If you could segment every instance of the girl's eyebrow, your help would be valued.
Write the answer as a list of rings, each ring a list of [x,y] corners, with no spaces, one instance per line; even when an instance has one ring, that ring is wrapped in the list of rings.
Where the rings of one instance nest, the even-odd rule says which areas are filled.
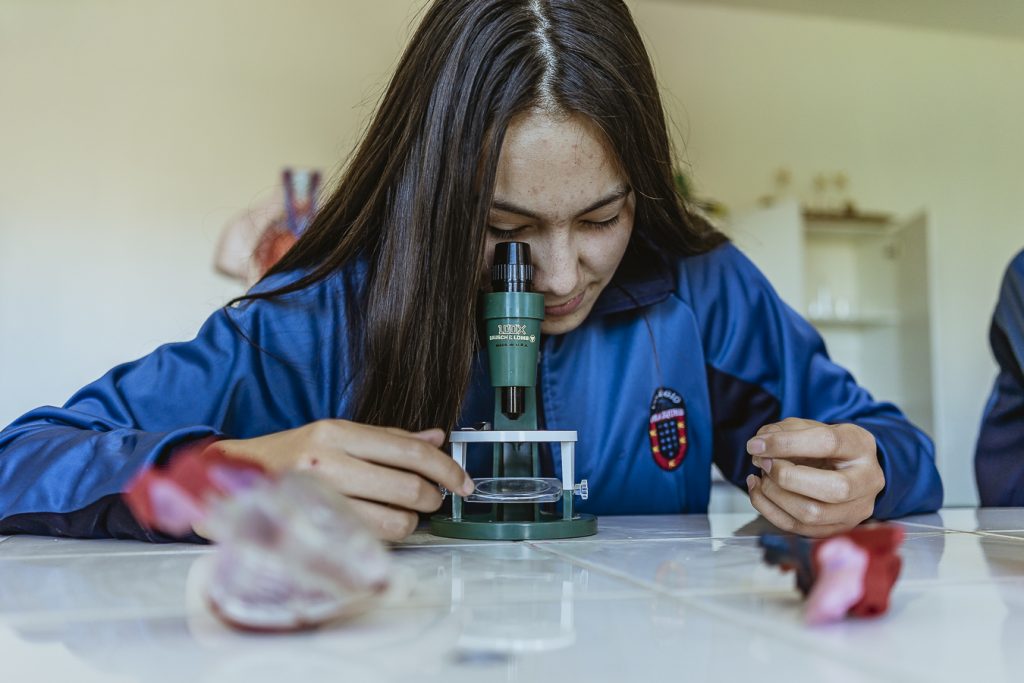
[[[617,201],[628,195],[631,191],[631,187],[627,186],[621,186],[604,197],[596,201],[578,213],[577,215],[583,215],[604,207]],[[492,204],[492,208],[536,220],[540,220],[540,217],[535,213],[517,206],[513,204],[499,200],[495,200]]]

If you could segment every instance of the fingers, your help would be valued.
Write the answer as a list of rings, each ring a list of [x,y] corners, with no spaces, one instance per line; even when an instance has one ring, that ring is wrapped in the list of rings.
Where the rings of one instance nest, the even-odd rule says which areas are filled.
[[[472,479],[453,459],[441,451],[434,444],[440,430],[428,430],[415,435],[398,430],[381,428],[342,420],[323,420],[309,425],[314,448],[335,449],[341,448],[348,454],[365,461],[390,468],[406,470],[463,495],[469,495],[473,489]]]
[[[762,487],[763,479],[751,474],[747,479],[747,484],[751,502],[757,511],[776,527],[785,532],[798,534],[813,537],[822,537],[832,535],[849,529],[857,523],[842,524],[810,525],[796,518],[777,504],[766,495]]]
[[[796,533],[797,521],[790,515],[776,505],[766,497],[761,489],[761,479],[754,475],[748,475],[746,482],[751,502],[755,509],[777,528],[785,532]]]
[[[770,478],[780,487],[796,494],[827,503],[845,503],[854,498],[854,486],[850,480],[857,476],[857,468],[846,468],[842,470],[833,470],[793,463],[787,460],[755,457],[752,463],[764,471],[766,478]]]
[[[749,484],[752,503],[765,517],[784,530],[811,536],[822,536],[846,530],[865,520],[873,513],[875,497],[884,486],[884,475],[878,462],[874,437],[864,429],[852,424],[826,425],[810,420],[789,419],[761,428],[748,444],[753,464],[762,469],[763,477],[752,477]]]
[[[782,489],[824,503],[839,504],[857,500],[870,499],[872,508],[875,496],[885,487],[885,477],[878,460],[874,436],[861,427],[851,424],[827,425],[808,420],[790,419],[763,427],[748,446],[750,451],[763,451],[751,457],[754,464]],[[817,452],[817,457],[810,455]]]
[[[793,492],[782,487],[771,476],[764,476],[759,483],[759,488],[765,497],[804,526],[817,527],[843,526],[849,528],[870,516],[873,508],[873,500],[862,498],[831,504]]]
[[[868,453],[875,454],[874,437],[864,429],[852,424],[827,425],[813,421],[793,419],[762,427],[758,434],[747,442],[747,450],[750,455],[771,458],[814,458],[851,460],[863,457]]]
[[[437,485],[414,473],[378,465],[348,456],[337,459],[323,459],[319,465],[308,467],[327,480],[334,489],[347,496],[386,504],[412,511],[427,512],[435,511],[441,506],[442,497]]]
[[[353,498],[349,500],[354,513],[363,520],[371,531],[379,538],[390,541],[399,541],[405,538],[415,530],[418,523],[418,516],[413,512],[393,508],[373,502]]]

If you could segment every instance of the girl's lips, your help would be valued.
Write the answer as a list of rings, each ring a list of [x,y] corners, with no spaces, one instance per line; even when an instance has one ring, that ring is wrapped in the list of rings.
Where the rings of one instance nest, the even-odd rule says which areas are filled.
[[[584,292],[582,292],[574,298],[562,304],[555,306],[545,306],[545,315],[549,317],[557,317],[567,315],[572,313],[579,307],[583,300]]]

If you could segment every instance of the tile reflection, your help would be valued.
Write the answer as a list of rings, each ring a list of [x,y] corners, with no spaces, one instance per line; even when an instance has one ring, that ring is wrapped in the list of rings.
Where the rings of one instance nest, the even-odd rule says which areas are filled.
[[[11,559],[0,557],[0,619],[13,616],[58,616],[64,619],[179,613],[184,609],[185,577],[197,554],[152,553],[109,557],[88,554],[71,557],[51,556]]]
[[[574,601],[578,586],[585,589],[589,581],[589,570],[576,567],[560,558],[540,554],[522,543],[480,549],[481,553],[469,558],[454,552],[449,561],[451,584],[450,612],[459,614],[460,630],[455,646],[462,657],[472,658],[486,655],[549,651],[569,647],[575,642]],[[502,594],[521,598],[514,601],[501,600]],[[525,595],[544,601],[522,601]],[[486,571],[492,562],[493,571]]]

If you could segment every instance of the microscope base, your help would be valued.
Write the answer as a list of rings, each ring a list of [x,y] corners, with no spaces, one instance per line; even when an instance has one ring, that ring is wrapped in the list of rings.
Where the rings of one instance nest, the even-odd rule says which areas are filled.
[[[588,514],[575,515],[572,519],[565,519],[560,515],[542,512],[542,521],[506,522],[495,521],[487,514],[463,515],[460,520],[455,520],[448,516],[438,515],[431,518],[430,525],[430,533],[443,537],[474,540],[545,540],[571,538],[593,535],[597,532],[597,518]]]

